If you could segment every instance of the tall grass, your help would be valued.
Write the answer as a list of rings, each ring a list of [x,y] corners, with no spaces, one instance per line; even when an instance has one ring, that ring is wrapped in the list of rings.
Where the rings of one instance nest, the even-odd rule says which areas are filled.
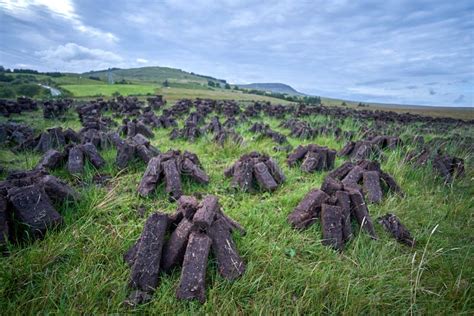
[[[388,212],[395,213],[416,237],[417,246],[412,249],[397,243],[377,224],[378,241],[372,240],[354,226],[356,233],[343,252],[339,253],[321,245],[321,228],[319,222],[303,232],[293,230],[286,222],[286,217],[310,189],[319,188],[327,172],[304,174],[297,168],[290,168],[285,164],[286,153],[271,151],[274,144],[270,139],[258,138],[248,131],[252,121],[238,126],[237,131],[245,138],[242,146],[228,143],[222,148],[212,142],[212,137],[205,136],[192,143],[183,140],[169,141],[169,130],[156,129],[152,143],[163,151],[173,148],[192,151],[198,155],[211,180],[207,187],[184,180],[185,194],[201,193],[218,195],[224,211],[247,228],[247,236],[234,236],[239,250],[247,265],[247,270],[241,279],[230,283],[217,274],[215,260],[210,260],[207,275],[207,300],[205,304],[176,301],[175,292],[179,279],[179,270],[162,277],[152,301],[135,309],[136,313],[151,314],[406,314],[472,314],[473,246],[473,226],[474,192],[472,167],[468,164],[466,176],[447,186],[427,167],[419,168],[401,163],[407,147],[385,152],[382,168],[393,175],[406,193],[405,199],[390,193],[380,205],[368,205],[373,219]],[[95,185],[91,179],[97,171],[89,163],[83,176],[73,177],[60,169],[52,172],[65,179],[79,191],[81,198],[76,202],[57,206],[66,220],[62,229],[49,232],[44,239],[22,247],[10,244],[11,255],[0,259],[0,310],[6,314],[62,313],[69,314],[124,313],[130,311],[122,303],[129,291],[127,287],[130,269],[122,260],[122,254],[137,240],[147,216],[156,211],[173,212],[176,205],[169,202],[162,185],[148,198],[140,198],[135,191],[146,166],[139,160],[121,172],[114,166],[115,150],[101,151],[108,164],[99,172],[110,174],[113,178],[105,188]],[[277,160],[287,177],[287,181],[274,193],[242,193],[230,189],[230,180],[223,177],[224,169],[245,153],[253,150],[268,153]],[[11,153],[4,147],[0,152],[0,160],[3,166],[10,168],[32,168],[41,157],[35,153]],[[13,118],[40,128],[62,125],[77,128],[79,124],[75,114],[70,113],[66,121],[43,121],[38,112]],[[337,141],[331,136],[319,136],[314,140],[288,139],[292,145],[316,143],[338,149],[344,145],[344,141]],[[265,121],[275,129],[287,135],[289,131],[278,127],[279,121],[265,117]],[[342,128],[355,130],[360,125],[349,119]],[[318,117],[309,121],[326,122],[330,119]],[[143,217],[137,210],[141,207],[147,209]],[[336,165],[342,164],[345,159],[337,158]]]

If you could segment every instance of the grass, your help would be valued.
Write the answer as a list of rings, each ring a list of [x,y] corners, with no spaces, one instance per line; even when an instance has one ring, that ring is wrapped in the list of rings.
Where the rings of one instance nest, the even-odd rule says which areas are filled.
[[[396,213],[417,239],[417,248],[411,249],[396,242],[376,223],[376,230],[381,239],[375,242],[359,231],[343,252],[339,253],[321,245],[321,229],[318,222],[303,233],[291,229],[285,218],[311,188],[319,188],[327,172],[304,174],[297,168],[290,168],[285,164],[286,154],[272,152],[273,142],[248,132],[251,121],[236,128],[246,141],[239,147],[230,143],[221,148],[205,136],[192,143],[182,140],[169,141],[169,130],[156,129],[152,143],[162,151],[172,148],[192,151],[198,155],[211,180],[208,187],[184,181],[184,193],[189,194],[198,192],[217,195],[224,211],[247,228],[247,236],[234,236],[239,250],[248,267],[242,278],[232,283],[218,276],[214,260],[209,261],[207,273],[207,300],[205,304],[176,301],[175,292],[179,279],[179,271],[163,276],[151,302],[131,311],[141,314],[304,314],[472,314],[474,310],[472,283],[474,277],[473,242],[473,220],[474,198],[472,153],[463,153],[468,162],[467,176],[446,187],[428,168],[416,168],[402,163],[405,148],[387,152],[381,167],[393,175],[406,193],[406,199],[390,193],[380,205],[369,205],[373,219],[388,212]],[[175,204],[168,202],[162,184],[151,197],[143,199],[137,195],[136,188],[146,166],[138,161],[122,172],[114,168],[115,150],[101,151],[108,164],[100,172],[112,175],[113,179],[107,188],[96,187],[91,180],[97,171],[89,164],[83,176],[73,178],[61,168],[53,172],[74,186],[81,194],[80,201],[57,206],[66,220],[63,229],[49,232],[44,240],[24,246],[11,246],[11,256],[0,259],[0,309],[6,314],[102,314],[131,312],[122,303],[129,293],[127,286],[130,270],[121,257],[139,236],[147,216],[155,211],[174,212]],[[287,177],[287,181],[274,193],[249,194],[230,190],[230,180],[223,177],[223,170],[243,154],[253,150],[266,152],[277,160]],[[41,157],[35,153],[14,154],[3,148],[0,152],[0,163],[9,168],[32,168]],[[69,113],[67,121],[44,121],[37,112],[12,118],[42,129],[57,125],[79,128],[76,113]],[[345,144],[330,137],[321,136],[310,142],[288,137],[292,145],[315,143],[339,149]],[[264,118],[273,128],[287,135],[289,130],[278,128],[279,120]],[[167,95],[171,100],[182,92],[171,87]],[[343,129],[358,128],[358,123],[346,120]],[[147,209],[145,217],[140,217],[136,209],[143,205]],[[327,122],[323,116],[308,119],[313,122]],[[410,126],[403,132],[409,136],[415,129]],[[336,165],[341,165],[345,159],[337,158]],[[453,134],[460,131],[454,129],[448,133]],[[472,128],[462,133],[473,133]]]
[[[70,92],[76,97],[106,96],[108,97],[112,96],[116,91],[123,95],[137,95],[156,94],[157,88],[159,88],[155,85],[131,84],[115,84],[111,85],[97,84],[75,84],[69,85],[63,85],[60,87]]]

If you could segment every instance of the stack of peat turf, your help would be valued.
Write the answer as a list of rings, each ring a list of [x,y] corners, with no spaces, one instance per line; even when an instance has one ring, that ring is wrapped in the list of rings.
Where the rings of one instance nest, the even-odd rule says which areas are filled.
[[[285,180],[285,176],[275,160],[268,156],[253,151],[252,153],[244,155],[230,167],[223,172],[226,177],[232,177],[232,187],[239,188],[245,192],[254,192],[259,188],[265,191],[275,191]]]
[[[168,215],[158,212],[151,215],[147,220],[141,235],[138,240],[124,255],[124,260],[131,266],[131,276],[129,285],[133,290],[126,303],[133,306],[150,300],[152,294],[158,286],[161,273],[171,273],[176,267],[182,267],[180,281],[176,293],[177,299],[188,300],[197,300],[203,304],[206,299],[206,286],[205,282],[208,258],[211,251],[217,262],[218,272],[223,278],[232,281],[240,277],[245,272],[245,265],[237,250],[232,234],[235,229],[245,235],[245,230],[236,222],[225,215],[220,208],[217,196],[208,195],[199,203],[197,199],[191,196],[180,196],[176,213],[172,215]]]
[[[366,202],[378,203],[382,200],[383,194],[382,183],[390,190],[402,194],[401,190],[392,177],[381,170],[377,162],[363,160],[356,164],[348,162],[331,172],[325,179],[320,189],[311,190],[300,202],[288,217],[288,221],[295,229],[305,229],[314,223],[317,219],[321,220],[323,238],[322,243],[338,250],[342,250],[346,242],[350,240],[352,234],[351,219],[355,219],[362,230],[366,231],[372,239],[378,239],[374,227]]]
[[[53,176],[48,174],[45,170],[33,170],[31,171],[19,171],[10,173],[4,181],[0,181],[0,248],[4,246],[7,240],[14,242],[24,239],[35,239],[42,238],[47,230],[62,224],[63,220],[53,204],[67,200],[77,198],[75,191],[65,183]]]
[[[202,166],[196,154],[186,151],[182,153],[178,150],[171,150],[152,158],[150,160],[144,174],[138,187],[138,192],[142,197],[146,197],[152,192],[153,192],[160,182],[164,182],[166,191],[169,195],[170,202],[177,200],[183,195],[182,187],[181,176],[187,176],[199,183],[204,184],[209,184],[209,176],[202,170]]]
[[[336,151],[328,148],[319,146],[315,144],[310,144],[306,146],[299,145],[288,157],[287,162],[290,167],[295,166],[298,162],[302,161],[301,166],[301,170],[304,172],[311,173],[316,171],[329,170],[333,169],[336,155]]]

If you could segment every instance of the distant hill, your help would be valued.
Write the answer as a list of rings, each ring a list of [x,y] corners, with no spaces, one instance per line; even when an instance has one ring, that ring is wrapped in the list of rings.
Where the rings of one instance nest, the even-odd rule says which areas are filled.
[[[281,93],[291,95],[303,96],[306,94],[299,92],[290,86],[282,83],[252,83],[250,84],[238,84],[236,85],[240,88],[249,89],[259,90],[277,93]]]
[[[155,67],[146,67],[125,69],[115,68],[110,69],[110,72],[114,81],[122,81],[120,80],[156,83],[161,83],[166,80],[178,82],[194,82],[203,84],[207,84],[208,80],[225,83],[225,80],[215,78],[184,71],[180,69],[154,66]],[[85,76],[97,77],[107,82],[109,70],[100,70],[98,71],[92,71],[81,74]]]

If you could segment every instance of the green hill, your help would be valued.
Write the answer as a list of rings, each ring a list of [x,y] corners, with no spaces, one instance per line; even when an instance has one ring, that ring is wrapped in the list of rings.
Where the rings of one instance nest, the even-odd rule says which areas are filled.
[[[250,84],[238,84],[236,85],[240,88],[252,90],[258,90],[276,93],[288,94],[289,95],[303,96],[306,94],[299,92],[290,86],[282,83],[252,83]]]
[[[155,67],[146,67],[125,69],[115,68],[108,70],[103,70],[87,72],[82,74],[84,76],[91,77],[97,77],[107,82],[109,73],[110,71],[113,81],[117,82],[122,80],[134,82],[138,82],[161,83],[166,80],[173,82],[186,83],[192,83],[207,84],[208,80],[224,83],[226,81],[215,78],[196,74],[173,68],[153,66]]]

